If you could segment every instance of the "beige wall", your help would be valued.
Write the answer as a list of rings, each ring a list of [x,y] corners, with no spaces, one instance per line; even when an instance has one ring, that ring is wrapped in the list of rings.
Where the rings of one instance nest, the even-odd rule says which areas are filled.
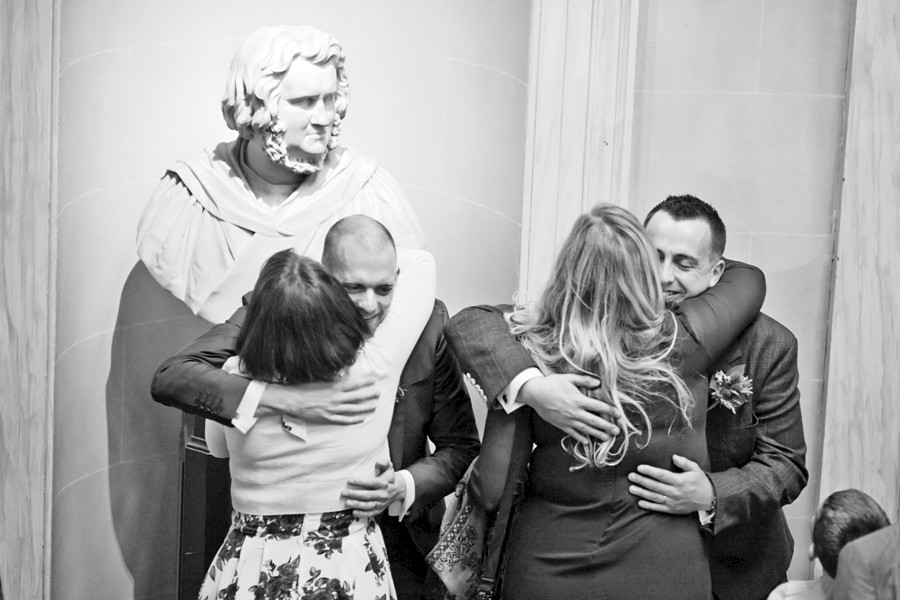
[[[789,575],[802,578],[808,574],[809,517],[814,513],[820,469],[820,438],[834,210],[841,163],[840,145],[851,3],[844,0],[689,0],[678,2],[647,0],[642,3],[635,83],[634,137],[631,178],[631,209],[640,216],[669,194],[692,193],[717,206],[729,231],[727,255],[759,265],[767,274],[768,296],[763,310],[791,329],[799,339],[802,406],[811,478],[806,491],[786,510],[795,540],[795,555]]]
[[[53,598],[172,598],[175,592],[181,413],[152,403],[147,389],[155,365],[208,327],[161,290],[136,263],[134,231],[143,206],[162,173],[172,161],[234,136],[223,125],[218,105],[230,56],[241,39],[257,25],[280,23],[312,24],[337,35],[347,50],[352,99],[345,127],[346,141],[381,162],[401,184],[420,217],[439,268],[439,294],[454,312],[468,303],[508,301],[516,286],[520,232],[530,3],[508,0],[453,2],[207,2],[84,0],[62,3],[60,19],[59,252],[53,502]]]

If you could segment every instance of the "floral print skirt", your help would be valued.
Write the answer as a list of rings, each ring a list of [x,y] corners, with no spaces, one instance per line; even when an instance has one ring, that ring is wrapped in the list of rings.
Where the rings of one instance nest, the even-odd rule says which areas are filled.
[[[263,516],[233,512],[231,528],[204,580],[199,595],[201,600],[397,600],[387,561],[385,546],[380,530],[373,518],[363,519],[355,518],[349,510],[319,514]]]

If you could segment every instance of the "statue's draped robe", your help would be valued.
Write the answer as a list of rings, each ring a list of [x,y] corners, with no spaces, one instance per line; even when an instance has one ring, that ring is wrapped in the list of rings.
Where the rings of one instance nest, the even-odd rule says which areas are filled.
[[[245,142],[240,138],[176,163],[165,175],[146,206],[138,227],[138,254],[156,280],[203,319],[215,323],[225,321],[241,303],[241,297],[253,288],[262,265],[270,255],[289,247],[304,255],[320,260],[326,232],[337,220],[353,214],[365,214],[383,223],[393,235],[398,248],[422,248],[423,238],[418,222],[398,185],[389,174],[376,163],[348,148],[340,147],[329,153],[320,171],[308,177],[278,206],[269,206],[252,192],[246,176],[242,155]]]

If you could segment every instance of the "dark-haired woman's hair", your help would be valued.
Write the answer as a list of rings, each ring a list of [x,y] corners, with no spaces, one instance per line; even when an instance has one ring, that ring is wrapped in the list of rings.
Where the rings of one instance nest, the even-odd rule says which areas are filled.
[[[343,369],[353,364],[367,334],[367,327],[357,308],[341,286],[318,262],[285,249],[267,260],[260,272],[236,346],[242,370],[254,378],[267,382],[291,384],[333,380]]]

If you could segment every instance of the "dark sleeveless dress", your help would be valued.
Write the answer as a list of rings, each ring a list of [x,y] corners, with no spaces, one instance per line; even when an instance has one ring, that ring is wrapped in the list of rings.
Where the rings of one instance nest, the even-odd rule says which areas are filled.
[[[508,416],[501,410],[493,411],[489,418],[516,419],[519,430],[524,427],[530,433],[528,446],[519,445],[517,450],[526,452],[534,444],[524,498],[510,529],[501,597],[511,600],[590,599],[701,600],[712,598],[707,547],[697,514],[671,515],[641,509],[637,497],[629,493],[628,475],[641,463],[672,470],[672,454],[678,454],[709,468],[704,428],[706,419],[708,370],[714,358],[728,347],[760,308],[765,289],[758,289],[760,279],[745,271],[728,269],[720,287],[686,302],[677,310],[678,334],[673,363],[693,394],[692,428],[686,428],[671,404],[662,402],[649,409],[652,426],[651,440],[641,449],[632,444],[621,463],[612,467],[569,470],[577,462],[559,446],[564,433],[547,423],[525,406]],[[509,457],[492,456],[487,430],[479,467],[489,472],[506,473],[502,465]]]
[[[568,470],[576,461],[559,446],[563,433],[531,413],[529,418],[532,437],[535,444],[526,494],[510,532],[503,598],[519,600],[565,598],[703,600],[711,597],[707,550],[697,514],[676,516],[644,510],[629,490],[628,476],[640,463],[673,470],[672,454],[682,455],[709,469],[704,430],[706,407],[706,379],[694,376],[690,389],[699,400],[695,408],[692,431],[681,427],[669,432],[669,424],[676,420],[674,410],[659,409],[651,418],[653,429],[649,443],[643,448],[630,447],[622,462],[612,467]]]

